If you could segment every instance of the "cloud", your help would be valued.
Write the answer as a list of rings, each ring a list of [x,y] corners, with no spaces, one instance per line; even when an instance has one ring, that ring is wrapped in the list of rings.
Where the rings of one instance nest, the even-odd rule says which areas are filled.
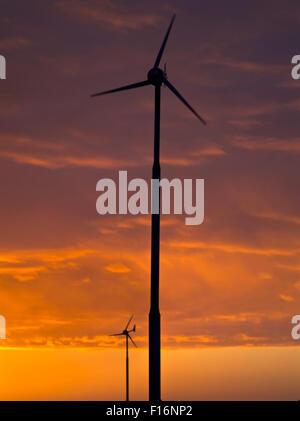
[[[105,267],[106,270],[113,273],[127,273],[131,271],[131,269],[125,265],[120,263],[114,263],[116,264],[111,264]]]
[[[17,250],[1,253],[2,269],[0,276],[3,287],[0,303],[2,311],[10,321],[6,346],[36,347],[111,348],[118,347],[122,344],[106,336],[107,332],[116,332],[129,317],[127,308],[132,308],[138,325],[136,340],[141,347],[147,346],[147,321],[146,314],[150,264],[149,250],[141,247],[137,237],[144,238],[141,230],[148,230],[148,226],[137,224],[131,226],[138,237],[131,236],[131,247],[128,251],[128,229],[124,229],[115,237],[109,235],[104,244],[101,240],[92,247],[79,246],[70,248],[37,250]],[[230,254],[224,258],[219,254],[211,253],[216,249],[208,248],[207,253],[191,253],[189,248],[170,247],[162,242],[161,300],[166,323],[163,339],[163,348],[188,348],[214,346],[251,345],[289,344],[289,338],[284,338],[284,332],[289,326],[290,314],[279,310],[278,296],[290,297],[287,282],[273,284],[270,293],[270,284],[274,282],[272,276],[262,276],[262,268],[266,271],[266,260],[256,261],[257,283],[253,281],[253,264],[249,261],[252,272],[232,255],[232,246],[217,247],[216,251],[229,250]],[[11,283],[12,277],[35,276],[26,282]],[[252,259],[256,256],[250,248],[250,254],[241,251],[245,257]],[[254,250],[264,260],[266,251]],[[296,300],[289,301],[288,305],[296,306]],[[281,299],[285,307],[288,300]],[[119,243],[117,249],[115,243],[116,237]],[[292,281],[291,288],[297,293]],[[288,293],[282,294],[283,286]]]
[[[296,153],[300,153],[300,139],[278,139],[261,137],[257,137],[237,136],[232,142],[233,145],[243,149],[255,151],[255,150],[276,151]]]
[[[161,158],[160,161],[162,164],[178,166],[188,166],[193,165],[196,163],[190,159],[186,158],[182,158],[170,157],[168,158]],[[150,159],[149,160],[150,162]]]
[[[217,250],[228,253],[233,253],[250,254],[266,256],[292,256],[296,255],[300,253],[300,249],[279,249],[257,248],[252,248],[238,245],[230,244],[212,244],[201,242],[171,242],[170,246],[178,248],[197,249]]]
[[[12,5],[8,14],[15,16],[15,24],[2,20],[7,47],[18,48],[10,59],[11,78],[4,83],[0,106],[3,119],[0,146],[2,185],[0,219],[1,242],[0,265],[0,307],[8,322],[8,345],[30,347],[109,347],[124,346],[105,335],[118,331],[129,318],[128,310],[135,314],[138,329],[137,340],[142,347],[147,346],[147,316],[149,309],[151,216],[98,216],[95,209],[97,178],[110,171],[96,172],[89,169],[131,167],[132,177],[151,177],[153,121],[153,91],[147,89],[108,98],[100,105],[88,100],[88,93],[123,82],[139,80],[160,43],[169,22],[159,17],[169,10],[136,2],[63,0],[31,13],[30,7],[24,7],[24,14],[15,15]],[[226,8],[226,20],[210,5],[204,9],[196,1],[174,27],[166,53],[170,75],[192,104],[202,103],[210,122],[204,133],[188,111],[185,119],[179,102],[174,98],[162,113],[162,140],[163,176],[196,178],[200,174],[207,182],[205,205],[206,219],[200,227],[186,227],[182,217],[161,216],[161,306],[164,323],[163,346],[175,348],[237,346],[294,346],[290,333],[291,314],[297,314],[299,305],[299,226],[296,178],[299,154],[296,119],[300,106],[296,91],[282,86],[290,77],[290,58],[285,53],[292,38],[279,28],[287,28],[292,11],[284,19],[275,8],[268,22],[255,5],[245,14],[244,5],[234,11]],[[211,48],[197,60],[198,39],[205,41],[205,35],[218,50]],[[34,44],[15,37],[16,28],[20,28]],[[194,11],[204,12],[203,27]],[[258,154],[250,152],[265,150],[281,154]],[[236,25],[240,26],[242,39],[236,38]],[[152,29],[160,20],[162,24],[158,32]],[[281,40],[273,50],[274,37]],[[246,129],[252,135],[239,137]],[[286,302],[280,295],[295,299]],[[57,34],[53,38],[53,21]],[[185,19],[191,24],[187,31]]]
[[[0,275],[10,275],[17,280],[21,282],[31,281],[32,280],[36,278],[39,273],[46,270],[46,268],[42,266],[38,266],[12,267],[7,267],[1,266],[0,269]]]
[[[203,156],[207,157],[212,156],[222,156],[227,154],[221,147],[215,146],[211,146],[213,147],[208,147],[196,150],[194,150],[191,154],[195,156]]]
[[[289,70],[289,65],[275,64],[270,64],[248,61],[244,61],[240,59],[236,59],[232,57],[223,56],[215,51],[208,55],[206,54],[201,60],[201,64],[209,64],[217,66],[222,66],[230,68],[235,70],[247,72],[265,73],[269,74],[276,73],[281,73]]]
[[[110,1],[102,1],[100,5],[97,1],[64,0],[56,3],[56,7],[63,12],[70,14],[82,20],[86,20],[92,22],[105,24],[115,29],[132,29],[137,30],[147,26],[152,26],[157,24],[160,20],[160,18],[150,13],[139,13],[134,10],[129,10],[121,5],[117,8],[117,4]]]
[[[259,218],[268,219],[276,221],[281,221],[291,223],[298,225],[300,224],[300,217],[291,215],[282,214],[271,211],[267,212],[253,212],[252,214],[257,217]]]
[[[228,123],[234,126],[240,127],[240,128],[244,129],[248,129],[254,127],[261,126],[262,124],[262,122],[258,120],[253,119],[249,119],[245,120],[239,119],[241,120],[229,120]]]
[[[97,157],[61,156],[55,156],[51,157],[47,156],[42,156],[38,154],[32,155],[24,153],[20,153],[7,151],[0,151],[0,157],[7,158],[17,163],[30,165],[42,167],[50,169],[56,169],[73,166],[81,167],[102,168],[119,168],[123,166],[130,166],[131,164],[126,161],[119,160],[101,156]]]
[[[221,147],[215,146],[208,147],[197,149],[191,151],[186,158],[181,157],[162,157],[160,160],[162,164],[187,167],[195,165],[199,165],[199,161],[204,162],[204,160],[208,160],[209,158],[223,156],[228,155]],[[149,157],[149,161],[153,160]]]
[[[282,294],[280,294],[279,297],[284,301],[289,302],[294,301],[294,298],[290,296]]]
[[[300,265],[287,264],[277,263],[277,267],[288,270],[293,271],[300,271]]]
[[[126,166],[132,166],[137,165],[135,161],[130,162],[124,159],[119,159],[90,151],[90,153],[86,150],[82,152],[83,145],[79,146],[74,141],[74,147],[68,138],[64,141],[57,142],[45,139],[37,139],[25,136],[1,135],[0,157],[7,159],[20,164],[24,164],[51,169],[58,169],[68,167],[108,168],[118,168]],[[74,153],[74,148],[77,151]]]
[[[201,64],[212,65],[214,69],[220,69],[224,72],[228,71],[233,72],[231,71],[245,72],[270,75],[275,74],[286,73],[284,72],[290,73],[290,66],[288,62],[284,64],[276,62],[270,63],[266,60],[266,57],[257,57],[254,61],[248,58],[244,59],[245,55],[243,49],[230,48],[230,44],[223,41],[220,48],[219,44],[208,42],[204,42],[198,52],[199,61]],[[251,53],[246,56],[251,58]]]
[[[79,132],[70,129],[66,138],[58,142],[50,139],[39,139],[24,135],[1,135],[0,157],[11,160],[16,163],[29,165],[51,169],[57,169],[69,167],[108,168],[116,168],[140,166],[142,162],[152,162],[152,157],[146,157],[133,160],[123,159],[108,155],[99,154],[89,150],[83,142],[89,140],[89,136],[84,136]],[[227,154],[221,147],[215,146],[211,146],[191,151],[186,158],[173,156],[160,159],[163,164],[178,166],[190,166],[199,164],[199,159],[208,159],[213,157],[224,156]],[[77,142],[72,140],[73,136],[83,144],[78,146]],[[70,140],[68,134],[72,137]],[[81,150],[84,149],[84,154]]]
[[[7,50],[22,48],[32,45],[32,41],[22,37],[7,37],[9,38],[4,38],[1,40],[0,41],[0,49]]]

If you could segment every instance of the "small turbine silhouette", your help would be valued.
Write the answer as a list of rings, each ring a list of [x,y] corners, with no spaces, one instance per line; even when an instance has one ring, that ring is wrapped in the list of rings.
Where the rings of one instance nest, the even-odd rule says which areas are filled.
[[[126,336],[126,401],[129,401],[129,362],[128,343],[128,339],[130,339],[132,343],[135,347],[137,347],[130,334],[131,332],[135,332],[136,330],[136,326],[134,323],[133,329],[129,330],[128,329],[131,322],[133,318],[133,314],[129,320],[124,330],[120,333],[109,335],[112,336]]]

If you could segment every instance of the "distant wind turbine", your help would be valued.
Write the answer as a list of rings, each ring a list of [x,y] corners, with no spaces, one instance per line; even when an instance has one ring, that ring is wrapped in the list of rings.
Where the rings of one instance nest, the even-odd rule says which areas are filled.
[[[159,299],[159,257],[160,235],[160,209],[157,213],[152,213],[151,249],[151,303],[149,317],[149,401],[161,401],[161,349]],[[166,65],[163,71],[159,66],[175,18],[174,14],[169,26],[155,61],[154,67],[149,70],[147,76],[147,80],[120,87],[115,89],[108,90],[93,94],[92,97],[99,96],[112,93],[141,87],[151,85],[155,87],[154,137],[154,161],[152,169],[152,179],[160,179],[160,109],[161,85],[167,86],[194,115],[204,124],[206,124],[205,120],[198,114],[171,83],[167,80]],[[159,210],[160,185],[156,201]]]
[[[132,322],[133,315],[132,315],[127,324],[124,330],[120,333],[109,335],[112,336],[126,336],[126,401],[129,401],[129,362],[128,343],[128,339],[130,339],[134,346],[137,347],[137,346],[130,335],[131,332],[135,332],[136,331],[136,327],[135,323],[132,330],[128,330],[131,320]]]

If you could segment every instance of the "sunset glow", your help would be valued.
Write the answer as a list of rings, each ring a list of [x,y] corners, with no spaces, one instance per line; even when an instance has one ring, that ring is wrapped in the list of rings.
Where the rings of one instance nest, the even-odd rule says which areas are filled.
[[[1,132],[0,137],[0,314],[6,318],[6,339],[0,340],[0,400],[124,400],[124,338],[108,336],[122,329],[132,313],[138,328],[134,337],[139,349],[130,349],[133,399],[147,400],[148,364],[148,325],[150,274],[150,215],[99,215],[96,210],[96,182],[103,177],[117,180],[119,170],[128,171],[128,179],[139,177],[150,182],[153,147],[153,89],[147,87],[95,100],[88,96],[95,91],[141,80],[152,63],[171,14],[176,11],[178,18],[166,50],[168,76],[207,120],[208,126],[202,126],[167,89],[162,89],[161,150],[162,178],[205,179],[204,223],[193,226],[185,225],[185,215],[161,215],[160,307],[162,318],[162,392],[164,400],[298,400],[300,385],[300,342],[291,337],[291,318],[300,312],[300,263],[299,134],[300,82],[291,78],[291,57],[299,51],[299,6],[294,3],[282,13],[280,4],[270,10],[270,0],[218,3],[166,1],[162,9],[161,2],[133,2],[78,0],[16,2],[12,0],[2,8],[0,50],[7,62],[7,79],[0,81]]]

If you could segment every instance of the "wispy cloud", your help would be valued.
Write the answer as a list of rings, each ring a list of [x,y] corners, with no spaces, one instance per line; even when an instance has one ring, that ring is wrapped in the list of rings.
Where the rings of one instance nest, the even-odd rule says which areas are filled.
[[[106,270],[113,273],[127,273],[131,271],[131,269],[125,265],[121,263],[113,263],[115,264],[111,264],[105,267]]]
[[[162,157],[161,160],[162,163],[167,165],[182,166],[189,166],[198,165],[200,161],[208,160],[210,158],[224,156],[228,154],[220,147],[216,146],[210,146],[212,147],[207,147],[199,149],[194,150],[187,154],[187,158],[181,157]],[[148,160],[149,162],[153,159],[149,157]]]
[[[111,1],[107,0],[99,2],[91,0],[87,1],[75,0],[64,0],[56,3],[56,7],[63,12],[70,14],[80,19],[85,19],[92,22],[105,24],[115,29],[140,29],[146,26],[152,26],[157,24],[160,20],[160,18],[150,13],[140,13],[130,10],[122,5],[118,5]]]
[[[277,64],[267,64],[263,62],[245,60],[228,56],[223,55],[216,49],[215,45],[209,45],[205,47],[205,53],[200,52],[200,61],[202,64],[206,64],[226,67],[235,70],[247,72],[266,73],[280,73],[289,70],[289,65]]]
[[[201,242],[171,242],[170,246],[179,248],[196,249],[212,249],[222,251],[228,253],[235,253],[250,254],[268,256],[292,256],[296,255],[300,253],[300,249],[280,249],[258,248],[244,247],[240,245],[228,244],[212,244]]]
[[[284,301],[289,302],[294,301],[294,298],[288,295],[282,294],[280,294],[279,297]]]
[[[33,266],[9,267],[1,266],[0,269],[0,275],[10,275],[17,280],[21,282],[25,282],[33,280],[37,277],[40,272],[44,271],[47,269],[43,266]]]
[[[67,167],[80,167],[103,168],[118,168],[126,166],[136,166],[136,162],[120,159],[114,157],[87,151],[82,152],[82,148],[77,148],[76,152],[73,151],[72,142],[68,141],[53,142],[43,139],[44,140],[35,139],[25,136],[1,135],[0,157],[5,158],[17,163],[42,167],[50,169],[57,169]]]
[[[270,151],[293,152],[300,153],[300,139],[281,139],[261,137],[257,137],[237,136],[232,142],[233,145],[240,148],[250,150],[263,150]]]
[[[0,48],[6,50],[21,48],[23,48],[31,45],[33,43],[30,40],[22,37],[9,37],[5,38],[2,38],[2,40],[0,40]]]
[[[296,216],[289,215],[287,214],[277,213],[270,211],[272,212],[253,212],[252,214],[257,217],[261,218],[268,219],[276,221],[280,221],[287,222],[299,225],[300,223],[300,217]]]
[[[82,167],[103,168],[118,168],[124,166],[130,166],[130,162],[119,160],[115,160],[111,158],[105,157],[91,157],[61,156],[49,157],[36,155],[32,155],[24,153],[11,152],[7,151],[8,152],[1,151],[0,154],[1,157],[7,158],[17,163],[30,165],[42,167],[50,169],[57,169],[72,166]]]
[[[192,152],[191,155],[196,156],[202,156],[206,157],[213,156],[222,156],[227,154],[221,147],[215,146],[211,146],[213,147],[208,147],[200,149],[198,149]]]

